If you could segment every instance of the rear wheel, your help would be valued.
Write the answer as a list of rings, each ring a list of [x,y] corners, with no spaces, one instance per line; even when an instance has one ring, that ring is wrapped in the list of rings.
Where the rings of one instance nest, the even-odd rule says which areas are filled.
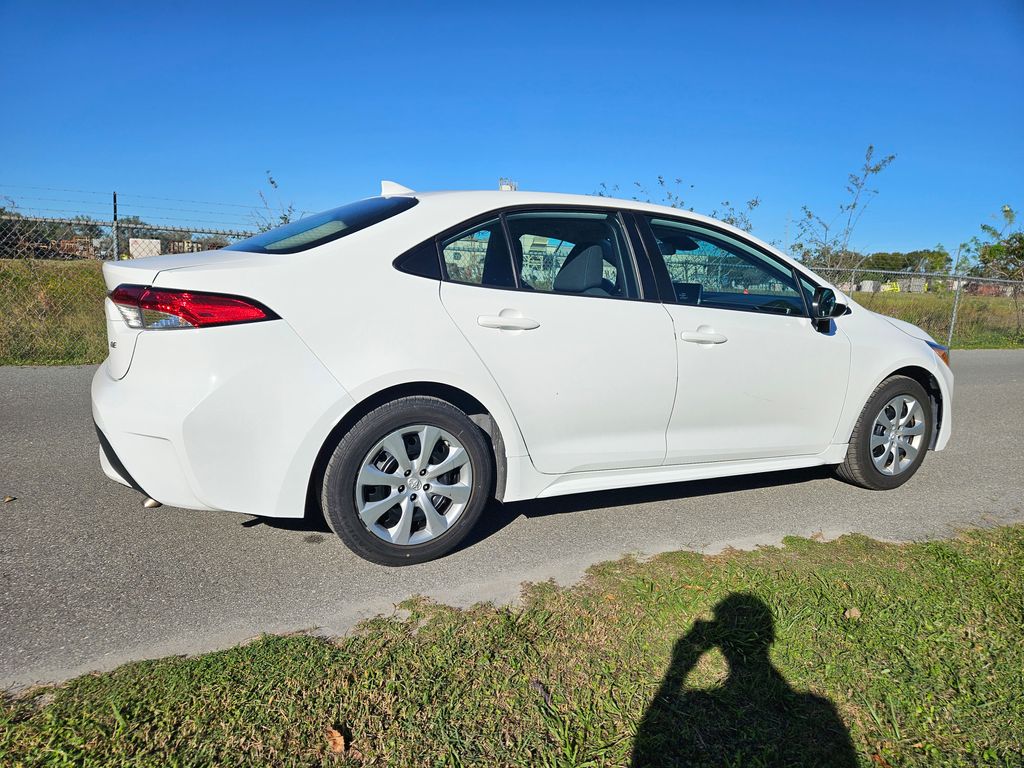
[[[408,397],[386,404],[364,416],[340,441],[326,469],[322,492],[324,515],[331,528],[354,553],[377,564],[404,565],[428,561],[451,552],[474,526],[488,500],[492,471],[490,451],[482,430],[461,411],[443,400],[426,397]]]
[[[900,486],[914,475],[923,461],[931,439],[933,420],[931,402],[925,390],[917,381],[905,376],[892,376],[878,386],[866,404],[852,433],[846,460],[837,469],[837,476],[846,481],[872,490],[888,490]]]

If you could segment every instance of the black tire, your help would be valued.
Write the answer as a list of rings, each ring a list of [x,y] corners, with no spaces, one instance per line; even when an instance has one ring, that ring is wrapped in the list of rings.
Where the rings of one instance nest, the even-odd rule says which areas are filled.
[[[438,558],[454,550],[477,522],[490,497],[493,472],[493,458],[485,434],[463,411],[440,399],[417,396],[398,399],[377,408],[360,419],[338,444],[326,468],[321,497],[325,521],[353,553],[374,563],[392,566],[417,564]],[[419,424],[435,426],[444,430],[461,443],[469,456],[472,475],[470,495],[465,507],[449,528],[435,538],[420,544],[403,545],[387,542],[369,530],[359,517],[356,504],[357,478],[368,452],[389,434],[404,427]]]
[[[853,430],[844,464],[837,466],[836,473],[839,478],[849,483],[873,490],[891,490],[907,482],[916,472],[923,461],[929,445],[933,430],[933,417],[931,401],[926,391],[917,381],[905,376],[892,376],[881,383],[874,391],[864,407]],[[923,409],[925,422],[924,437],[921,447],[911,465],[897,475],[883,474],[875,465],[871,455],[871,440],[877,415],[890,400],[901,395],[908,395],[916,399]]]

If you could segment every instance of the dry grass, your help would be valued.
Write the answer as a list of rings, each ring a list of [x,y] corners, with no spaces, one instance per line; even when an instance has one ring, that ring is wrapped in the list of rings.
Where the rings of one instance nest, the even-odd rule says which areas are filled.
[[[55,261],[32,259],[0,259],[0,365],[43,365],[99,363],[106,357],[106,330],[103,309],[103,299],[106,291],[101,272],[101,263],[96,261]]]
[[[1021,331],[1021,318],[1011,299],[1007,297],[989,297],[964,294],[961,298],[953,342],[955,348],[1011,348],[1024,347],[1024,335]],[[854,293],[854,300],[868,309],[912,323],[922,328],[943,344],[947,340],[954,298],[951,293]]]

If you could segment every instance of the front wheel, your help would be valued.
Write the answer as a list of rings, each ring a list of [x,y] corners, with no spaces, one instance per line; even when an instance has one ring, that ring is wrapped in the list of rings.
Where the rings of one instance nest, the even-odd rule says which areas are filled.
[[[491,453],[482,430],[457,408],[442,400],[426,397],[404,397],[368,413],[346,434],[335,450],[325,472],[322,493],[323,510],[329,526],[356,555],[383,565],[404,565],[424,562],[450,553],[471,530],[489,499],[492,471]]]
[[[931,402],[925,390],[917,381],[905,376],[892,376],[877,387],[865,406],[852,433],[845,462],[837,467],[837,475],[845,481],[873,490],[888,490],[900,486],[914,475],[923,461],[932,435],[933,421]]]

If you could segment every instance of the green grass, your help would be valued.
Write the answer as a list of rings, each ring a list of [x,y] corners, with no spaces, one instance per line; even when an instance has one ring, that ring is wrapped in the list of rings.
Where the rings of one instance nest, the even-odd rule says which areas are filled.
[[[974,296],[964,293],[961,297],[953,342],[955,348],[1024,348],[1024,334],[1019,329],[1017,313],[1011,298],[999,296],[995,297]],[[943,344],[947,340],[954,299],[953,293],[858,293],[852,296],[860,304],[868,309],[912,323],[922,328]]]
[[[567,590],[546,583],[529,588],[521,608],[453,609],[418,600],[407,604],[408,616],[371,620],[337,642],[306,636],[266,637],[224,652],[126,665],[111,673],[82,677],[58,688],[36,690],[0,705],[0,765],[374,765],[599,766],[657,764],[679,757],[689,765],[1019,766],[1024,763],[1024,641],[1024,526],[966,533],[954,540],[898,546],[850,535],[830,544],[793,538],[783,547],[709,557],[675,552],[643,562],[628,559],[595,567],[583,583]],[[330,752],[328,728],[345,736],[345,751]]]
[[[30,259],[0,259],[0,365],[39,365],[99,363],[106,357],[106,331],[103,307],[105,288],[101,273],[101,263],[96,261],[57,261]]]

